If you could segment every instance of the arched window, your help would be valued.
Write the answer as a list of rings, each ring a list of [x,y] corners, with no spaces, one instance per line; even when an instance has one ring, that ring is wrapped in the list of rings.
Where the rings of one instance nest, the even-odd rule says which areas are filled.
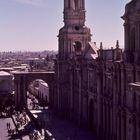
[[[81,55],[82,47],[82,46],[81,42],[77,41],[74,43],[74,47],[76,55]]]

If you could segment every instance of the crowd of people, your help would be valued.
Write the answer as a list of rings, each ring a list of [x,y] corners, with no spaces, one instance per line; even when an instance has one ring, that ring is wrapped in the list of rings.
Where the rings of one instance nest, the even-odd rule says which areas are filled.
[[[15,106],[11,106],[9,107],[4,107],[1,109],[0,110],[0,117],[12,117],[13,120],[15,124],[15,126],[14,128],[10,121],[6,123],[7,131],[9,136],[14,136],[15,134],[22,135],[20,132],[24,133],[28,132],[28,136],[30,140],[45,140],[45,130],[44,133],[41,133],[43,132],[37,129],[36,128],[32,123],[33,123],[30,119],[26,112],[26,110],[24,109],[21,111],[15,111],[17,110],[13,107]],[[40,107],[38,103],[36,98],[33,96],[28,96],[28,99],[29,97],[31,101],[30,103],[30,107],[33,109],[39,109]]]
[[[41,134],[38,130],[34,130],[32,133],[31,132],[29,136],[30,140],[44,140],[45,139],[44,134]]]
[[[17,128],[18,128],[28,123],[29,122],[29,118],[27,116],[26,112],[24,110],[22,113],[18,112],[14,112],[14,114],[17,124]]]
[[[35,126],[33,126],[33,125],[30,120],[30,119],[26,113],[25,111],[20,112],[22,113],[18,112],[15,112],[14,114],[16,122],[17,128],[17,129],[22,131],[23,129],[24,132],[28,132],[29,134],[29,139],[32,140],[44,140],[44,135],[43,135],[37,130],[35,130]]]
[[[7,125],[7,127],[8,135],[12,135],[18,132],[16,130],[15,128],[11,128],[11,125],[8,121],[6,125]]]
[[[1,107],[0,112],[0,118],[4,118],[9,117],[12,115],[14,108],[13,106],[3,107],[5,106]]]
[[[28,107],[33,110],[39,109],[38,101],[35,96],[30,93],[29,92],[27,96],[29,100],[32,100],[28,103]]]

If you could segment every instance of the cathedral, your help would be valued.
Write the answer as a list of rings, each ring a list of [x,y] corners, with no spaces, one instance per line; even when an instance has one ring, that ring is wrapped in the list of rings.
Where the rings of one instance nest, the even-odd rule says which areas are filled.
[[[56,79],[55,90],[53,97],[53,106],[59,115],[73,122],[82,127],[92,131],[96,136],[98,140],[140,140],[140,64],[140,0],[133,0],[126,5],[124,15],[121,17],[124,21],[124,25],[125,47],[123,52],[119,47],[119,43],[117,40],[115,48],[108,49],[104,49],[102,43],[97,47],[95,42],[91,42],[91,33],[89,28],[85,24],[85,0],[64,0],[64,26],[60,29],[58,37],[59,43],[59,48],[58,59],[56,60],[55,67],[56,70],[55,75]]]

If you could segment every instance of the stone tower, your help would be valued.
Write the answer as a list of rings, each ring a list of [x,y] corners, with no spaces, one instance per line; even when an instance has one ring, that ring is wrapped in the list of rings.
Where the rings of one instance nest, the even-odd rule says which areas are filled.
[[[89,28],[85,26],[85,0],[64,0],[64,25],[59,31],[58,40],[59,38],[59,46],[58,51],[59,49],[58,58],[56,64],[57,87],[57,92],[56,99],[57,101],[56,106],[58,110],[64,114],[64,116],[69,116],[68,111],[69,113],[70,107],[70,100],[71,96],[73,93],[72,89],[71,82],[72,81],[70,75],[73,73],[69,73],[71,68],[71,62],[69,62],[73,59],[81,57],[84,51],[83,51],[87,45],[91,40],[90,28],[89,30]]]
[[[91,38],[90,29],[85,26],[85,0],[64,0],[64,27],[60,29],[58,37],[59,39],[59,59],[62,60],[66,60],[73,57],[76,54],[81,54],[83,49],[84,49],[87,43],[91,41]]]
[[[124,19],[125,23],[124,22],[125,38],[125,61],[131,63],[138,63],[136,64],[140,63],[140,11],[139,13],[140,9],[140,0],[133,0],[127,4],[125,9],[125,13],[122,18]]]

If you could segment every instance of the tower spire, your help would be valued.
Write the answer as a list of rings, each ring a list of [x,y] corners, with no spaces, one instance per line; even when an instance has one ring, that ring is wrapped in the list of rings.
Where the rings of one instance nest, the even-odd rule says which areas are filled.
[[[68,8],[73,10],[84,9],[85,9],[85,0],[64,0],[64,8],[67,9]]]
[[[72,24],[75,22],[75,24],[77,23],[83,25],[85,24],[85,0],[64,0],[64,23],[65,25],[73,23]]]
[[[70,58],[72,58],[78,54],[78,55],[83,53],[82,52],[85,48],[88,43],[89,42],[91,41],[91,37],[90,30],[89,28],[85,26],[85,0],[64,0],[64,26],[60,29],[58,37],[59,37],[59,59],[64,61]]]
[[[116,43],[116,48],[119,48],[119,40],[117,40]]]

